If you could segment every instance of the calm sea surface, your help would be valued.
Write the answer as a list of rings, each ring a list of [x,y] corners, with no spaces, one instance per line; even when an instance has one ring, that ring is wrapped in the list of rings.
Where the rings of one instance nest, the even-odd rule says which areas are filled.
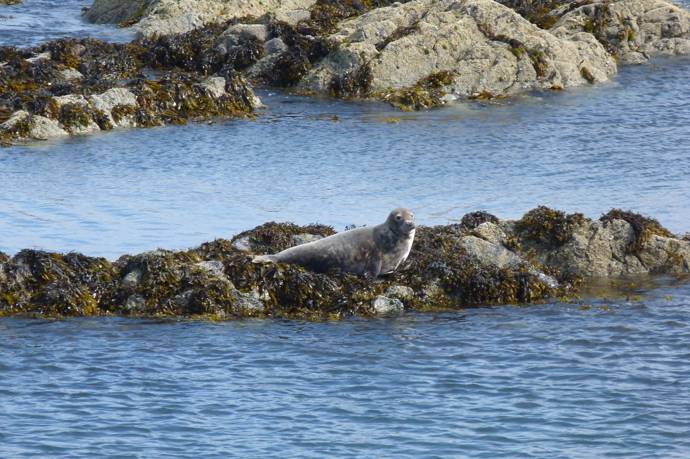
[[[0,458],[70,457],[417,458],[690,458],[690,284],[661,279],[623,299],[595,299],[586,303],[484,308],[449,314],[409,314],[393,319],[315,323],[270,320],[223,323],[97,319],[55,321],[0,319]],[[326,223],[336,226],[378,223],[393,206],[411,206],[423,224],[444,224],[480,208],[511,219],[542,203],[595,217],[613,207],[630,208],[655,216],[676,233],[690,231],[690,59],[675,59],[624,69],[608,84],[557,93],[534,94],[498,104],[464,104],[423,113],[402,114],[380,104],[314,100],[266,91],[259,93],[268,107],[256,119],[116,132],[58,142],[0,149],[0,250],[11,254],[27,246],[111,257],[158,247],[183,248],[242,231],[269,220]],[[26,0],[21,7],[0,7],[0,44],[33,45],[58,37],[91,35],[111,40],[129,40],[129,32],[113,27],[83,24],[78,14],[85,1]]]

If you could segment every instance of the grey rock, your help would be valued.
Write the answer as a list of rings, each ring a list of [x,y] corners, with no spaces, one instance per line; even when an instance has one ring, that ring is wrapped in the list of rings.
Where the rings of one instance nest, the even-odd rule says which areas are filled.
[[[62,77],[63,78],[68,81],[73,81],[80,80],[83,78],[83,74],[80,72],[72,68],[63,69],[60,73]]]
[[[189,289],[175,296],[173,300],[178,307],[184,310],[190,305],[194,291],[195,290]]]
[[[295,245],[299,245],[319,240],[323,238],[323,236],[309,233],[302,233],[292,236],[294,246]]]
[[[279,54],[289,49],[282,39],[278,38],[273,38],[273,39],[266,41],[264,45],[264,50],[267,55]]]
[[[114,107],[119,106],[137,106],[138,104],[136,96],[132,92],[125,88],[112,88],[100,94],[90,96],[88,100],[95,109],[101,110],[107,113],[111,112]]]
[[[42,60],[49,60],[52,58],[51,53],[46,51],[47,52],[40,53],[35,55],[30,58],[26,59],[27,62],[32,63],[32,64]]]
[[[557,36],[568,38],[592,29],[592,24],[606,23],[601,27],[594,31],[596,36],[614,49],[624,63],[643,63],[651,56],[690,54],[690,12],[664,0],[617,0],[612,1],[595,1],[566,12],[551,30]]]
[[[127,299],[125,305],[125,309],[130,312],[137,313],[144,312],[146,309],[146,301],[144,297],[138,294],[131,294]]]
[[[385,292],[385,296],[389,298],[398,299],[404,301],[410,300],[414,297],[415,293],[413,289],[409,287],[400,285],[391,285]]]
[[[223,278],[225,277],[224,266],[222,261],[218,260],[212,260],[208,261],[204,261],[200,262],[194,265],[202,269],[211,275],[216,277]]]
[[[232,246],[238,250],[243,251],[249,252],[253,250],[253,248],[249,237],[247,236],[243,236],[245,237],[238,238],[232,242]]]
[[[61,137],[65,137],[69,134],[65,130],[60,127],[58,121],[38,115],[33,115],[32,118],[31,138],[37,140],[48,140]]]
[[[221,22],[231,19],[251,16],[258,17],[271,13],[281,20],[289,20],[296,15],[302,14],[314,4],[316,0],[151,0],[94,0],[93,5],[85,16],[88,21],[99,23],[137,22],[134,28],[139,36],[163,35],[183,33],[212,22]]]
[[[66,131],[60,127],[57,121],[38,115],[30,115],[27,111],[20,110],[13,113],[10,118],[0,125],[0,130],[12,129],[17,123],[27,121],[29,124],[29,133],[27,138],[20,140],[48,140],[54,138],[63,137],[68,135]]]
[[[237,308],[244,311],[259,312],[264,311],[264,305],[257,291],[252,291],[248,293],[242,292],[236,289],[233,293]]]
[[[605,81],[616,72],[616,62],[592,35],[584,33],[561,38],[532,24],[510,9],[491,0],[468,0],[460,2],[453,0],[414,0],[400,6],[375,9],[364,15],[342,22],[330,38],[339,46],[309,73],[303,82],[304,88],[328,93],[333,81],[365,66],[369,66],[371,77],[371,94],[382,98],[392,90],[412,87],[424,79],[441,71],[450,72],[453,81],[445,88],[447,93],[460,97],[471,97],[483,94],[502,96],[535,89],[562,88]]]
[[[404,312],[404,305],[400,300],[386,297],[387,296],[380,295],[374,299],[372,303],[372,307],[375,313],[379,315],[392,315],[399,314]]]
[[[125,275],[123,279],[121,284],[123,288],[130,289],[134,289],[140,284],[142,276],[141,270],[135,269]]]
[[[211,97],[215,98],[219,98],[226,94],[225,86],[226,82],[225,78],[221,77],[209,77],[203,82],[199,86],[206,90]]]
[[[508,238],[505,231],[498,225],[490,222],[484,222],[476,227],[473,231],[474,235],[486,241],[496,245],[505,245]]]
[[[88,101],[84,96],[76,94],[69,94],[61,96],[54,96],[53,99],[59,107],[61,107],[68,104],[72,104],[82,106],[88,106]]]
[[[465,249],[467,253],[478,261],[481,265],[490,266],[494,266],[500,269],[514,269],[527,264],[520,256],[500,245],[492,243],[474,236],[464,236],[460,242],[460,246]]]

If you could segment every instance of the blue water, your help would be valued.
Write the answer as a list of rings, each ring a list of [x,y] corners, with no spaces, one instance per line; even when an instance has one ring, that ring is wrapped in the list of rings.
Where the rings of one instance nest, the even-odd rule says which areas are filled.
[[[453,314],[410,314],[396,319],[309,323],[289,321],[248,321],[223,323],[94,319],[55,321],[2,319],[0,327],[0,458],[60,457],[83,458],[103,457],[382,458],[688,458],[690,449],[690,286],[656,289],[635,300],[613,304],[598,300],[590,306],[555,304],[475,309]]]
[[[36,46],[50,40],[66,37],[72,37],[83,38],[87,36],[110,41],[125,42],[133,39],[133,34],[130,30],[119,28],[114,25],[107,26],[90,24],[82,20],[81,14],[82,8],[87,8],[93,3],[88,0],[23,0],[23,4],[7,6],[0,5],[0,45],[10,45],[22,47]]]
[[[270,220],[326,223],[337,227],[379,223],[391,209],[400,205],[413,208],[422,224],[442,224],[457,220],[466,212],[482,209],[513,219],[541,203],[570,211],[581,211],[594,218],[614,207],[630,208],[654,216],[676,233],[690,231],[690,75],[690,60],[678,59],[651,66],[627,67],[609,84],[562,92],[532,95],[500,104],[465,104],[424,113],[402,114],[381,104],[322,101],[271,93],[260,94],[269,108],[255,119],[142,130],[120,131],[49,144],[0,149],[0,169],[4,184],[0,198],[0,250],[11,253],[26,247],[77,251],[110,257],[157,248],[185,248],[219,237],[227,237]]]
[[[0,149],[0,250],[11,254],[28,247],[84,253],[109,257],[159,248],[186,248],[220,237],[227,237],[270,220],[329,224],[337,227],[379,223],[394,206],[411,207],[422,224],[443,224],[459,220],[464,213],[482,209],[506,218],[518,218],[527,210],[543,204],[596,217],[616,206],[652,215],[676,233],[690,232],[690,58],[678,58],[641,66],[623,67],[611,83],[559,92],[537,93],[497,103],[466,103],[427,112],[405,114],[379,103],[357,103],[303,98],[261,90],[259,94],[268,106],[256,119],[141,130],[118,131],[63,141]],[[6,7],[0,13],[24,17],[14,29],[1,29],[0,41],[29,44],[61,34],[106,36],[124,31],[115,27],[84,24],[78,14],[83,1],[28,0],[21,7]]]
[[[0,458],[70,457],[415,458],[690,458],[690,284],[657,278],[625,299],[591,292],[580,303],[482,308],[443,314],[406,314],[397,318],[317,323],[266,320],[220,323],[102,318],[55,321],[0,318]],[[0,150],[0,250],[12,253],[29,246],[112,257],[158,247],[181,248],[228,236],[268,220],[318,221],[336,226],[377,222],[396,205],[412,206],[423,224],[454,222],[466,212],[482,208],[511,219],[540,203],[596,216],[614,206],[635,209],[657,217],[675,232],[690,231],[690,59],[676,59],[649,66],[626,67],[610,84],[557,93],[535,94],[496,104],[463,104],[423,113],[402,114],[380,104],[316,100],[263,91],[260,95],[268,107],[258,118],[146,130],[132,130]],[[26,0],[24,6],[0,8],[0,43],[30,45],[55,37],[88,35],[127,40],[119,28],[84,24],[78,15],[82,1]]]

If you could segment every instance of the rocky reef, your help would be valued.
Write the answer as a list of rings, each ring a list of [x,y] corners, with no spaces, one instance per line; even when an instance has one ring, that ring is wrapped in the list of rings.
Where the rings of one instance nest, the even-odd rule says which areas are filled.
[[[251,85],[282,87],[305,94],[322,94],[343,98],[361,98],[385,101],[403,110],[418,110],[442,105],[453,99],[492,99],[532,90],[553,90],[605,81],[615,74],[618,63],[641,63],[655,55],[690,54],[690,13],[663,0],[580,1],[576,2],[505,0],[413,0],[403,3],[386,0],[96,0],[85,16],[93,22],[113,22],[137,28],[140,38],[128,44],[114,44],[92,39],[60,39],[29,50],[0,46],[0,145],[135,126],[146,127],[221,116],[247,116],[261,103],[253,96]]]
[[[513,0],[412,0],[407,2],[334,0],[275,0],[266,2],[141,0],[96,0],[86,17],[97,22],[119,22],[133,25],[143,36],[156,37],[203,28],[220,20],[229,20],[233,23],[217,35],[207,53],[240,53],[248,47],[259,52],[251,52],[256,62],[248,62],[246,74],[256,83],[295,88],[304,93],[319,93],[339,97],[385,100],[404,110],[430,108],[458,98],[492,99],[537,89],[558,89],[606,81],[616,72],[618,63],[641,63],[656,55],[690,54],[690,13],[664,0],[575,1],[541,0],[535,1]]]
[[[259,102],[243,76],[234,70],[233,62],[227,62],[211,76],[202,72],[189,72],[171,65],[158,65],[149,58],[147,49],[138,44],[114,44],[92,39],[59,39],[31,49],[18,49],[14,47],[0,47],[0,144],[6,145],[24,140],[43,140],[70,135],[83,134],[120,127],[149,127],[171,123],[178,124],[197,119],[206,119],[217,116],[248,116]]]
[[[419,228],[408,261],[395,273],[372,281],[342,272],[316,273],[294,265],[252,264],[252,254],[273,252],[335,233],[331,227],[320,225],[300,226],[284,223],[268,223],[229,239],[219,239],[185,251],[161,250],[123,257],[114,262],[75,253],[63,254],[24,249],[12,257],[0,253],[0,315],[76,316],[91,315],[181,316],[223,319],[250,317],[280,317],[316,319],[393,314],[407,310],[422,311],[445,310],[484,305],[533,302],[577,294],[578,288],[597,278],[633,274],[690,273],[690,241],[677,238],[655,220],[630,212],[615,209],[596,220],[539,206],[516,221],[504,221],[483,211],[465,215],[458,224]]]

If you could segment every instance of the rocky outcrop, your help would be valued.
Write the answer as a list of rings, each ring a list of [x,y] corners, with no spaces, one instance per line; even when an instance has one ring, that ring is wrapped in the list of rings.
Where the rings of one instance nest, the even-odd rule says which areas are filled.
[[[173,64],[156,66],[162,75],[154,79],[146,77],[144,61],[153,67],[157,62],[147,58],[148,49],[136,44],[111,44],[91,39],[81,40],[57,40],[33,49],[20,50],[12,47],[0,47],[0,143],[5,145],[28,140],[43,140],[70,135],[78,135],[122,127],[151,127],[170,123],[179,124],[189,121],[219,116],[246,116],[260,103],[242,76],[234,70],[232,63],[219,62],[226,67],[212,76],[200,72],[182,72]],[[166,45],[162,43],[157,49],[162,52]]]
[[[551,30],[557,36],[567,38],[585,32],[592,34],[604,45],[611,54],[618,57],[625,63],[643,63],[653,56],[690,54],[690,12],[664,0],[621,0],[617,1],[599,1],[588,3],[573,9],[569,8],[558,10],[553,14],[560,17]]]
[[[0,6],[5,5],[16,5],[22,3],[22,0],[0,0]]]
[[[616,64],[602,46],[589,34],[582,34],[563,39],[539,28],[511,10],[491,0],[440,1],[428,0],[415,0],[405,4],[377,9],[359,17],[340,24],[337,32],[330,37],[339,46],[306,77],[307,88],[339,94],[351,92],[390,100],[403,107],[418,108],[415,93],[424,93],[430,86],[452,97],[499,97],[534,89],[562,88],[604,81],[616,72]]]
[[[575,1],[541,0],[414,0],[400,3],[383,0],[356,2],[345,0],[273,0],[260,2],[225,0],[96,0],[86,17],[95,21],[134,23],[144,36],[163,37],[182,32],[206,29],[198,37],[215,28],[214,38],[197,47],[194,54],[202,54],[206,63],[231,55],[243,59],[245,74],[255,82],[282,87],[296,86],[306,93],[318,92],[338,97],[382,99],[402,109],[422,109],[440,105],[457,98],[489,99],[537,89],[559,89],[604,81],[616,72],[616,62],[639,63],[654,55],[690,54],[690,13],[664,0],[587,0]],[[230,23],[220,30],[216,24],[229,19]],[[184,41],[181,35],[171,41]]]
[[[238,235],[231,240],[220,239],[186,251],[176,252],[161,250],[121,258],[114,262],[73,253],[65,255],[26,249],[11,257],[0,253],[0,315],[24,314],[53,315],[178,315],[225,319],[247,317],[296,317],[314,319],[398,314],[406,310],[444,310],[483,305],[532,302],[575,294],[577,286],[593,276],[613,276],[649,273],[690,273],[690,241],[677,238],[652,219],[614,209],[598,221],[542,207],[530,211],[519,221],[501,221],[486,213],[468,214],[460,224],[419,228],[408,260],[396,273],[371,281],[350,274],[311,272],[294,265],[254,264],[251,260],[254,253],[273,253],[304,241],[333,234],[332,227],[269,223]]]
[[[165,35],[184,33],[213,22],[221,22],[236,18],[257,17],[270,13],[279,20],[292,23],[309,17],[309,9],[317,0],[95,0],[85,16],[87,20],[97,23],[119,23],[125,25],[132,25],[142,36]]]

